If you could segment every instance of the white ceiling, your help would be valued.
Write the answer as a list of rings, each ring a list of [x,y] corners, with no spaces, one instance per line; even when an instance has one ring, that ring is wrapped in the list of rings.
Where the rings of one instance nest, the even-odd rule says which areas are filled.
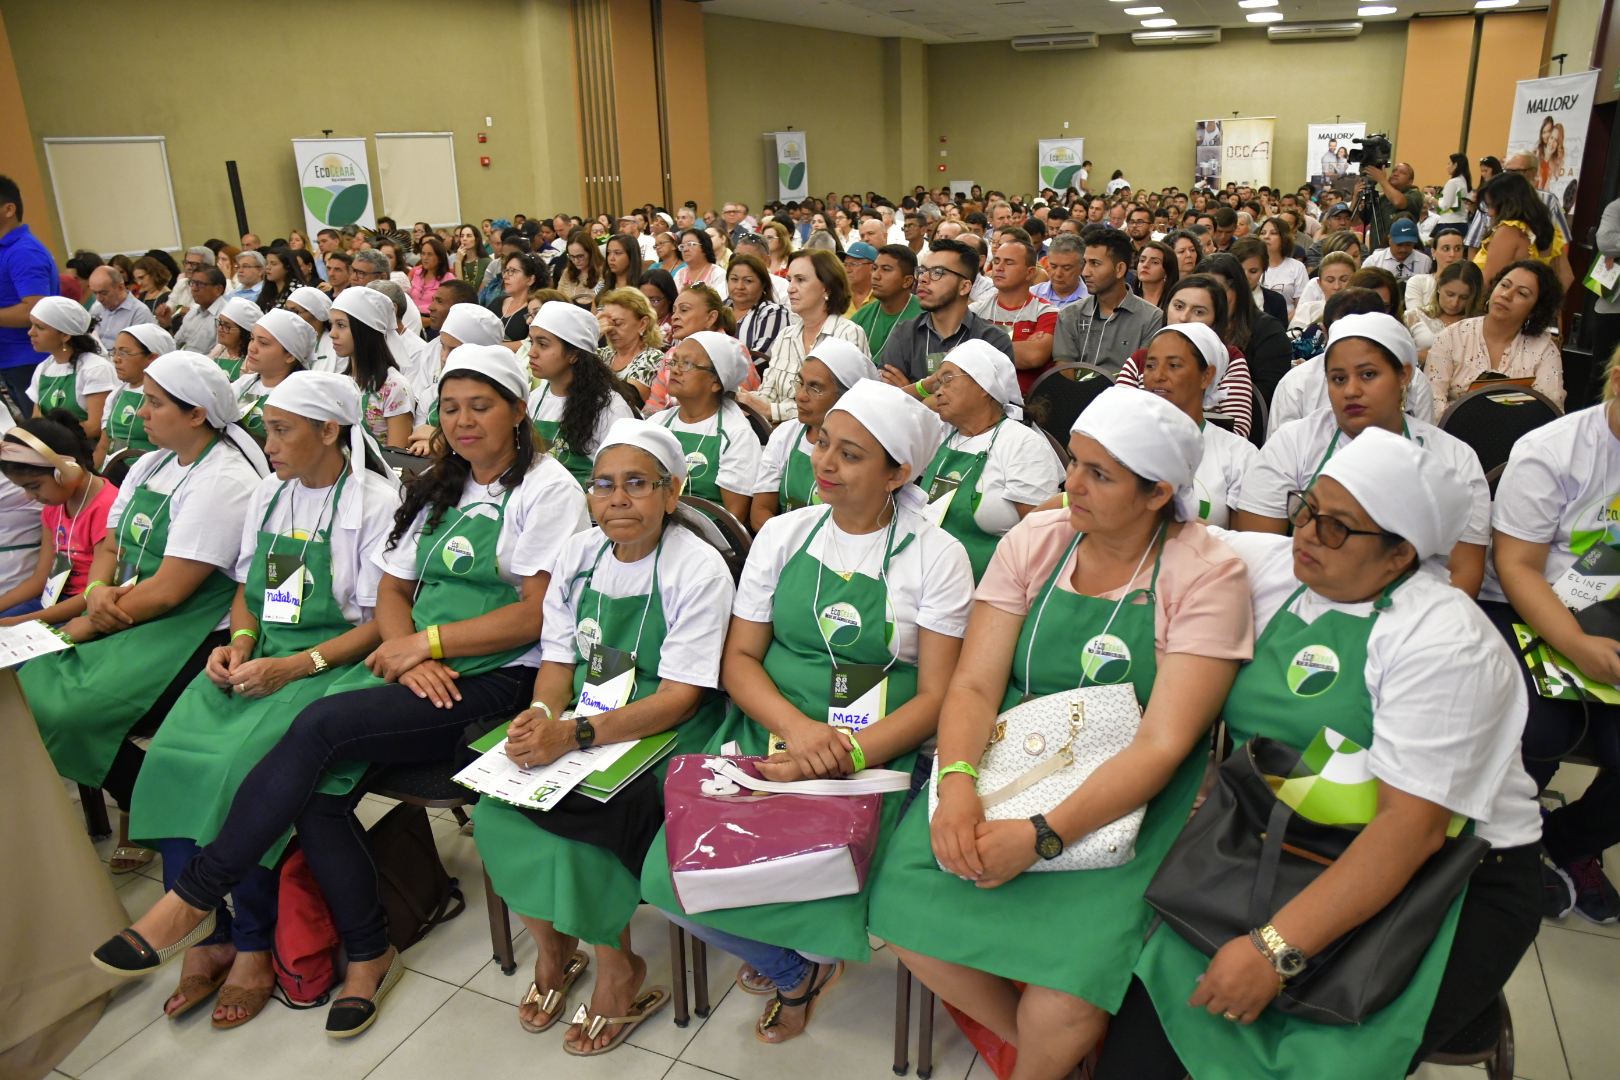
[[[1141,18],[1173,18],[1182,27],[1264,28],[1245,19],[1254,10],[1238,7],[1238,0],[960,0],[705,0],[702,7],[709,13],[875,36],[915,38],[931,44],[1009,39],[1015,36],[1076,31],[1123,33],[1141,29]],[[1284,14],[1283,24],[1356,18],[1362,0],[1282,0],[1267,10]],[[1472,11],[1472,0],[1364,0],[1398,8],[1396,14],[1358,18],[1365,23],[1404,20],[1417,13]],[[1125,8],[1160,7],[1163,13],[1149,16],[1125,15]],[[1518,8],[1543,7],[1543,3],[1522,0]]]

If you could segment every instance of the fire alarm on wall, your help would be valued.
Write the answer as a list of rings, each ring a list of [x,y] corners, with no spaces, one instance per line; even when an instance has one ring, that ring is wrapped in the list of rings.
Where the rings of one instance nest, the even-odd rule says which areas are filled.
[[[946,165],[942,164],[938,166],[938,171],[946,171]]]
[[[483,132],[479,132],[477,135],[477,142],[482,144],[487,142],[487,134]]]
[[[486,167],[490,166],[491,160],[489,156],[480,156],[480,165]]]

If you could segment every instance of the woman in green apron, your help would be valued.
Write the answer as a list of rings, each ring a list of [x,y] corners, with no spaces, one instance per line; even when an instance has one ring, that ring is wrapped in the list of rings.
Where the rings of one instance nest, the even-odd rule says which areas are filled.
[[[62,407],[73,413],[93,440],[100,437],[108,394],[119,384],[113,365],[102,355],[101,341],[91,333],[95,321],[83,307],[63,296],[47,296],[36,302],[29,314],[28,338],[35,351],[48,356],[34,368],[29,389],[35,418]]]
[[[875,878],[870,932],[889,942],[908,967],[940,996],[1018,1049],[1019,1077],[1064,1077],[1094,1045],[1125,993],[1151,914],[1141,897],[1188,816],[1208,759],[1205,734],[1252,643],[1244,564],[1193,519],[1192,478],[1203,447],[1197,425],[1167,402],[1134,388],[1105,389],[1074,423],[1067,481],[1070,509],[1030,515],[1003,538],[976,595],[977,605],[941,715],[937,812],[930,823],[926,798],[915,800]],[[975,789],[976,771],[1002,712],[1028,699],[1100,683],[1130,684],[1145,711],[1135,740],[1044,815],[987,822]],[[1146,804],[1132,860],[1110,869],[1027,872],[1080,838]]]
[[[58,409],[54,418],[27,419],[9,430],[0,445],[0,471],[9,482],[0,497],[0,522],[38,534],[37,542],[11,550],[0,546],[0,564],[9,580],[16,561],[31,553],[36,557],[28,578],[0,595],[0,627],[35,620],[58,626],[84,613],[87,604],[83,595],[95,550],[107,533],[106,518],[118,493],[116,487],[80,463],[92,460],[92,445],[72,416]]]
[[[386,540],[388,513],[398,502],[397,481],[374,455],[369,461],[359,419],[359,392],[344,375],[299,372],[279,382],[262,412],[273,474],[260,482],[246,515],[228,645],[213,649],[204,672],[192,680],[151,742],[133,797],[130,828],[162,853],[166,887],[217,832],[243,777],[278,740],[303,707],[329,693],[333,680],[376,648],[381,639],[371,616],[381,571],[372,561]],[[187,953],[177,991],[164,1007],[171,1019],[206,999],[223,984],[212,1020],[215,1028],[237,1027],[261,1011],[275,981],[270,955],[276,921],[277,867],[283,845],[279,841],[234,888],[232,907],[218,906],[214,932]],[[256,335],[277,315],[309,330],[285,311],[271,311],[255,330]]]
[[[97,950],[97,963],[116,974],[137,975],[158,968],[178,946],[211,933],[219,903],[296,826],[304,853],[324,893],[350,961],[344,993],[327,1014],[327,1032],[336,1037],[356,1036],[375,1020],[378,1002],[399,980],[404,967],[390,944],[376,877],[353,808],[365,790],[354,786],[354,763],[438,762],[455,757],[469,725],[512,716],[529,701],[538,665],[543,599],[553,563],[568,537],[586,527],[585,495],[558,462],[537,452],[525,411],[527,375],[506,348],[463,346],[455,351],[439,390],[448,450],[411,478],[377,562],[382,571],[374,618],[383,643],[333,682],[326,696],[306,706],[279,740],[241,780],[217,835],[182,870],[172,889],[129,930]]]
[[[103,431],[97,446],[95,460],[98,468],[115,485],[121,484],[135,458],[156,448],[146,435],[139,411],[144,402],[143,380],[146,368],[156,357],[175,350],[175,342],[170,334],[155,324],[139,324],[121,332],[115,342],[112,359],[119,382],[107,398]],[[112,455],[119,455],[109,469],[106,462]]]
[[[742,576],[722,662],[724,686],[735,706],[705,752],[715,753],[734,740],[745,755],[770,755],[760,770],[771,780],[840,777],[880,764],[910,773],[920,745],[933,734],[971,605],[971,569],[961,544],[922,516],[923,493],[912,481],[937,448],[938,426],[918,401],[877,380],[861,380],[849,389],[821,423],[813,462],[823,505],[771,519],[754,541]],[[868,959],[867,890],[805,902],[757,905],[686,914],[671,881],[666,838],[660,836],[649,851],[642,879],[643,896],[692,933],[745,961],[738,982],[750,993],[773,995],[755,1031],[767,1043],[782,1043],[804,1031],[816,996],[841,973],[843,962]],[[905,794],[885,795],[875,869],[895,826]],[[852,701],[834,697],[835,677],[849,676]]]
[[[597,527],[571,537],[552,572],[542,633],[542,663],[530,706],[507,729],[506,754],[523,766],[548,764],[579,746],[624,742],[672,731],[672,753],[701,753],[723,717],[718,641],[724,640],[736,589],[718,552],[679,520],[678,499],[685,476],[684,452],[669,431],[642,419],[616,421],[599,447],[587,496]],[[643,993],[646,962],[632,950],[629,923],[640,900],[640,868],[663,822],[662,786],[667,757],[603,801],[572,791],[550,810],[522,808],[491,798],[481,799],[474,813],[478,848],[495,890],[527,926],[539,952],[534,982],[518,1011],[525,1031],[541,1032],[565,1016],[570,985],[587,964],[579,943],[594,945],[598,969],[587,1022],[568,1028],[564,1046],[570,1053],[602,1052],[621,1043],[639,1023],[606,1025],[593,1034],[594,1017],[648,1016],[668,998],[662,987]],[[601,675],[591,675],[593,655],[605,665]]]
[[[1416,368],[1416,350],[1409,331],[1397,320],[1380,312],[1343,316],[1331,327],[1324,362],[1330,405],[1274,431],[1244,477],[1233,528],[1282,534],[1287,532],[1287,491],[1307,489],[1328,462],[1363,431],[1376,427],[1411,439],[1440,456],[1465,479],[1473,496],[1472,513],[1456,550],[1436,556],[1442,566],[1449,562],[1452,583],[1475,597],[1484,578],[1486,546],[1490,539],[1490,490],[1474,449],[1426,421],[1403,414],[1403,404]]]
[[[1463,478],[1437,455],[1385,431],[1368,431],[1332,458],[1310,491],[1290,494],[1291,538],[1224,533],[1248,565],[1260,635],[1253,660],[1238,677],[1223,713],[1236,745],[1258,736],[1332,753],[1295,812],[1322,822],[1369,823],[1336,863],[1261,925],[1206,957],[1165,922],[1142,949],[1133,986],[1110,1031],[1098,1076],[1135,1080],[1235,1080],[1260,1076],[1305,1080],[1392,1080],[1407,1074],[1493,1003],[1539,929],[1542,890],[1538,854],[1541,825],[1534,784],[1519,761],[1525,705],[1517,659],[1474,603],[1421,563],[1453,548],[1470,514],[1471,493]],[[1357,1025],[1318,1024],[1268,1007],[1299,965],[1375,914],[1396,896],[1463,817],[1491,846],[1402,994]]]
[[[337,356],[331,338],[329,319],[332,305],[332,298],[319,289],[309,286],[303,286],[291,292],[284,309],[300,317],[316,335],[317,343],[312,355],[310,370],[339,373],[347,371],[347,360]]]
[[[266,439],[263,410],[268,395],[291,374],[307,368],[316,342],[315,334],[302,319],[280,308],[266,313],[253,330],[242,375],[232,385],[242,411],[241,425],[260,440]]]
[[[504,324],[494,313],[478,304],[462,303],[452,305],[445,317],[436,341],[440,350],[434,377],[435,392],[429,397],[417,400],[414,416],[416,426],[411,433],[409,451],[419,456],[428,456],[432,451],[432,442],[438,431],[437,392],[438,375],[453,350],[463,344],[486,346],[500,345],[504,339]],[[317,368],[321,361],[317,355]]]
[[[592,478],[592,458],[599,443],[616,420],[634,416],[629,404],[616,387],[610,368],[595,354],[600,331],[597,318],[581,306],[561,301],[550,301],[541,305],[529,325],[528,371],[541,383],[529,396],[529,415],[535,426],[539,448],[555,457],[583,487]]]
[[[995,346],[980,340],[969,340],[947,354],[931,381],[938,388],[926,400],[943,424],[945,439],[922,476],[921,485],[928,497],[930,518],[963,543],[969,554],[976,581],[982,578],[1001,536],[1062,487],[1064,467],[1040,431],[1022,424],[1023,400],[1012,361]]]
[[[252,332],[263,314],[256,302],[245,297],[233,297],[223,306],[217,321],[218,344],[209,354],[232,382],[241,377],[251,339]]]
[[[797,410],[797,421],[777,425],[763,451],[750,510],[750,526],[756,533],[774,516],[820,502],[810,457],[823,419],[844,393],[862,379],[879,379],[875,364],[856,346],[841,339],[829,337],[817,343],[806,358],[794,399]]]
[[[742,522],[749,521],[749,509],[761,456],[761,445],[733,395],[749,373],[749,364],[740,344],[733,337],[714,331],[700,331],[684,339],[672,352],[668,367],[668,391],[677,404],[648,418],[674,432],[686,452],[688,471],[687,494],[718,502]]]
[[[45,745],[62,775],[91,787],[103,787],[126,811],[144,753],[129,737],[152,735],[184,688],[203,667],[213,647],[226,643],[229,611],[247,504],[267,466],[257,444],[235,422],[235,401],[222,372],[201,353],[173,352],[154,360],[145,371],[142,417],[147,434],[160,447],[135,463],[107,518],[108,533],[96,550],[84,592],[88,610],[61,628],[78,646],[31,660],[19,674]]]

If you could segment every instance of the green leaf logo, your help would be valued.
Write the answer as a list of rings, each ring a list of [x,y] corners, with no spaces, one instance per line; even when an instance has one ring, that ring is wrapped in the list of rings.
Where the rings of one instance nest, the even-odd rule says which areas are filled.
[[[707,457],[701,451],[692,451],[686,455],[685,460],[687,465],[689,478],[695,478],[705,475],[709,462]]]
[[[357,222],[364,214],[370,197],[364,165],[341,153],[329,152],[307,163],[300,179],[302,197],[310,215],[327,226],[339,227]]]
[[[1336,681],[1340,668],[1340,662],[1335,652],[1326,646],[1312,645],[1301,649],[1293,658],[1287,670],[1286,679],[1290,690],[1297,696],[1306,697],[1318,696],[1328,690]]]
[[[329,208],[326,221],[329,226],[340,227],[357,222],[363,216],[369,197],[369,187],[365,184],[355,184],[345,189],[333,199]]]
[[[152,519],[144,513],[135,513],[131,523],[131,534],[134,541],[139,544],[144,544],[147,536],[152,526]]]
[[[1049,185],[1060,192],[1071,186],[1081,169],[1081,165],[1077,164],[1060,169],[1056,174],[1055,182]]]
[[[447,540],[442,549],[441,556],[447,568],[453,574],[460,576],[470,572],[475,562],[475,553],[473,545],[465,537],[457,535]]]
[[[1092,683],[1110,684],[1122,682],[1129,673],[1132,659],[1130,649],[1123,640],[1113,634],[1099,634],[1086,642],[1082,652],[1082,672]]]
[[[576,631],[576,643],[580,656],[588,657],[593,647],[599,645],[602,641],[602,630],[597,620],[587,617],[579,622]]]
[[[852,645],[859,639],[861,632],[861,615],[854,605],[844,602],[837,602],[822,609],[819,618],[820,631],[830,646],[845,647]]]

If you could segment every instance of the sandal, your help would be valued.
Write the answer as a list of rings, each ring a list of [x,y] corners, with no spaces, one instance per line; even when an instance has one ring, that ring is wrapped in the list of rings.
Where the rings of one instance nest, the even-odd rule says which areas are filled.
[[[737,986],[746,993],[753,995],[762,996],[774,993],[776,989],[775,984],[760,974],[749,963],[744,963],[739,969],[736,979]]]
[[[646,990],[632,1002],[629,1015],[616,1017],[591,1016],[586,1005],[582,1003],[570,1023],[582,1025],[582,1033],[587,1040],[594,1040],[610,1024],[622,1025],[606,1046],[589,1050],[578,1049],[576,1044],[565,1040],[564,1050],[571,1055],[583,1057],[596,1056],[610,1052],[623,1043],[639,1025],[668,1003],[670,995],[666,987],[656,986]]]
[[[246,1010],[246,1015],[231,1020],[211,1019],[212,1028],[224,1030],[238,1027],[254,1018],[261,1012],[271,996],[274,987],[247,987],[234,985],[224,985],[219,994],[216,1008],[233,1007]]]
[[[810,989],[796,997],[785,996],[778,990],[775,996],[775,1000],[756,1024],[756,1036],[760,1041],[775,1045],[788,1041],[807,1030],[815,1008],[815,1003],[819,995],[840,978],[844,970],[844,963],[840,961],[831,967],[829,976],[818,984],[815,980],[825,965],[816,965],[816,970],[810,981]],[[806,1006],[804,1025],[797,1034],[778,1040],[768,1039],[765,1033],[778,1025],[783,1007]]]
[[[145,974],[160,967],[181,954],[192,945],[212,935],[216,924],[216,912],[210,911],[192,931],[167,948],[155,949],[138,933],[131,928],[110,939],[95,950],[91,957],[92,963],[98,968],[115,976],[130,977]]]
[[[109,870],[115,874],[128,874],[151,862],[156,855],[154,851],[138,846],[131,845],[116,847],[109,858]],[[121,867],[114,864],[121,862],[129,864]]]
[[[589,966],[589,958],[583,950],[577,950],[564,969],[563,978],[560,986],[541,993],[536,982],[531,982],[531,986],[519,1004],[519,1008],[532,1004],[538,1004],[540,1013],[550,1017],[542,1024],[535,1024],[527,1020],[519,1013],[520,1024],[525,1031],[532,1034],[538,1034],[547,1030],[557,1022],[566,1003],[567,995],[579,977]]]
[[[213,995],[222,986],[228,974],[228,970],[215,978],[200,974],[193,974],[182,977],[171,997],[180,996],[185,1002],[178,1008],[165,1014],[171,1020],[175,1020]]]
[[[374,1023],[381,1001],[403,976],[405,970],[400,954],[397,949],[390,966],[371,998],[345,997],[335,1000],[330,1007],[325,1028],[327,1035],[336,1038],[346,1038],[358,1035]]]

